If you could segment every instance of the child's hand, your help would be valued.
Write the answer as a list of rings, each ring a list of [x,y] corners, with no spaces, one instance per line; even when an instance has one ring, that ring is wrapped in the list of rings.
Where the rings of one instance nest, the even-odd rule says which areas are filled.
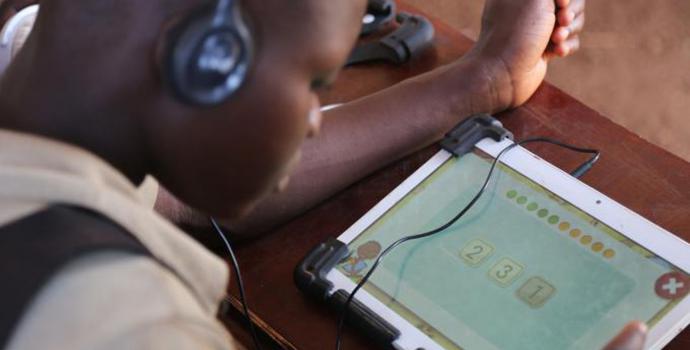
[[[494,79],[495,102],[490,110],[500,110],[521,105],[529,99],[543,80],[546,73],[548,60],[555,56],[565,56],[577,50],[579,46],[579,32],[583,29],[585,0],[487,0],[482,20],[482,29],[476,45],[466,58],[484,66],[484,70]]]
[[[562,57],[566,56],[578,50],[580,46],[579,34],[583,29],[585,21],[585,0],[556,0],[557,11],[556,14],[556,27],[551,38],[551,43],[548,49],[548,54],[553,54]]]

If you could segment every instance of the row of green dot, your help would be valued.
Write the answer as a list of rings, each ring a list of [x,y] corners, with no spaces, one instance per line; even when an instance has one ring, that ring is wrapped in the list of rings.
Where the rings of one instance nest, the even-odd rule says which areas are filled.
[[[605,249],[604,244],[600,242],[596,242],[592,243],[593,237],[589,235],[582,235],[582,231],[578,229],[574,229],[570,230],[571,224],[568,222],[560,220],[559,216],[555,215],[549,215],[549,211],[545,208],[539,209],[539,205],[535,202],[531,202],[527,205],[528,198],[519,194],[516,190],[509,190],[506,195],[510,199],[514,199],[518,204],[523,205],[527,204],[526,209],[531,212],[535,212],[538,217],[546,219],[548,223],[554,225],[558,224],[559,230],[564,232],[569,230],[570,236],[575,239],[579,239],[579,242],[584,245],[591,245],[590,248],[597,253],[601,253],[605,258],[610,259],[615,256],[615,251],[611,249]]]

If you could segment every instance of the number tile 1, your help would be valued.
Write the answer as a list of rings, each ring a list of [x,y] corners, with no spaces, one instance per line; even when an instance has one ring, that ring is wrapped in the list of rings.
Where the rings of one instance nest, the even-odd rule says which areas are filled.
[[[535,309],[542,307],[556,292],[556,288],[548,282],[540,277],[532,277],[521,287],[517,290],[516,294],[519,299],[526,303],[531,307]]]

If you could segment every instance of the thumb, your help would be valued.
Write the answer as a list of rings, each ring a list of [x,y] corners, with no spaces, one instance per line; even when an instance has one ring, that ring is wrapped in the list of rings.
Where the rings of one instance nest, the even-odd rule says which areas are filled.
[[[638,322],[632,322],[625,327],[603,350],[642,350],[645,344],[647,331],[647,327],[644,323]]]

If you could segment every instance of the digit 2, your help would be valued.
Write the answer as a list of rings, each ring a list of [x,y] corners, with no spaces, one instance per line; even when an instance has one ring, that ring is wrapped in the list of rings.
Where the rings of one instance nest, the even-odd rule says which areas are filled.
[[[480,254],[484,251],[484,247],[477,245],[476,245],[472,248],[476,250],[467,254],[466,253],[466,257],[472,260],[474,260],[476,256]]]

